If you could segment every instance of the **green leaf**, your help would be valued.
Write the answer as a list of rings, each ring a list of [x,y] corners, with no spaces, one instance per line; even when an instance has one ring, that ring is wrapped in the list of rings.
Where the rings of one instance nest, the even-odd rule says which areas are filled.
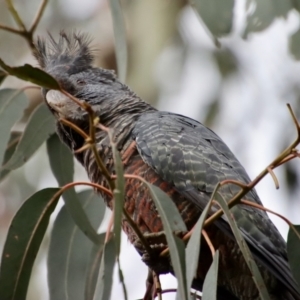
[[[300,60],[300,29],[298,29],[294,34],[290,36],[289,41],[289,47],[290,51],[293,55],[296,60]]]
[[[47,145],[47,150],[51,168],[53,173],[57,180],[59,185],[63,186],[69,183],[73,182],[74,164],[73,158],[69,149],[61,142],[56,134],[48,138]],[[97,233],[94,229],[90,222],[79,201],[76,193],[74,187],[67,189],[63,194],[63,198],[67,209],[76,224],[81,230],[92,242],[97,244],[99,242]]]
[[[207,27],[214,36],[219,37],[224,35],[230,33],[231,29],[232,29],[233,17],[234,0],[189,0]]]
[[[14,153],[10,159],[2,168],[8,170],[13,170],[18,168],[24,165],[28,160],[43,143],[55,130],[55,124],[54,119],[51,113],[46,105],[43,103],[34,110],[31,116],[19,142]]]
[[[251,272],[253,276],[253,279],[256,285],[262,300],[271,300],[267,290],[263,279],[258,268],[256,263],[253,258],[251,253],[240,231],[237,226],[236,222],[233,217],[230,211],[226,202],[221,194],[217,192],[215,199],[220,205],[226,216],[229,224],[231,228],[239,247]],[[238,207],[236,206],[231,209],[238,209]]]
[[[2,165],[3,159],[10,136],[11,129],[14,124],[20,119],[26,106],[27,106],[28,102],[27,98],[24,93],[18,90],[8,89],[2,89],[0,92],[0,142],[1,140],[0,147],[0,165]]]
[[[204,281],[203,288],[202,300],[216,300],[217,298],[217,288],[218,272],[219,256],[219,252],[217,249],[213,258],[213,261],[208,271]]]
[[[113,232],[114,230],[114,236],[118,268],[119,279],[122,285],[124,295],[124,299],[127,300],[127,292],[124,280],[119,258],[121,239],[121,229],[124,203],[125,193],[125,181],[124,177],[123,164],[119,153],[116,147],[116,144],[112,142],[113,140],[113,136],[112,131],[109,131],[109,137],[111,142],[111,146],[112,150],[115,170],[117,177],[116,182],[116,186],[113,192],[114,196],[114,227]]]
[[[89,262],[89,256],[92,250],[93,244],[78,228],[64,206],[60,211],[54,223],[53,229],[51,233],[51,238],[48,257],[48,279],[50,298],[54,300],[60,299],[61,300],[65,299],[80,300],[84,299],[86,275]],[[92,224],[96,231],[99,226],[104,216],[105,208],[104,202],[91,190],[87,190],[78,193],[77,196]]]
[[[47,141],[47,150],[49,158],[50,167],[59,185],[62,186],[73,181],[74,167],[74,161],[73,156],[71,152],[66,145],[61,142],[57,134],[52,134]]]
[[[296,233],[292,228],[289,229],[287,243],[287,252],[289,264],[291,268],[292,273],[299,286],[300,286],[300,267],[299,263],[300,259],[300,237],[299,239],[300,233],[300,225],[294,225],[295,229],[298,232],[298,236]]]
[[[189,299],[189,289],[187,288],[187,284],[185,274],[186,274],[185,257],[185,246],[182,240],[173,234],[175,232],[186,232],[187,228],[180,215],[177,208],[174,203],[165,192],[164,192],[159,188],[146,182],[145,182],[149,188],[152,198],[155,203],[157,209],[161,218],[166,236],[167,241],[170,252],[171,259],[175,274],[178,281],[178,290],[177,294],[182,300]]]
[[[102,257],[104,246],[104,244],[106,233],[102,233],[98,235],[100,241],[98,245],[93,244],[92,250],[90,256],[90,260],[88,266],[86,279],[85,294],[84,299],[87,300],[93,300],[98,277],[99,273],[100,265]]]
[[[118,75],[119,79],[123,82],[125,82],[126,78],[127,68],[127,51],[126,34],[125,27],[126,29],[124,18],[122,11],[122,8],[119,0],[110,0],[109,3],[110,3],[111,13],[112,15],[114,32],[115,42],[116,55],[118,71]]]
[[[0,70],[0,84],[4,81],[7,76],[7,73]]]
[[[293,7],[290,1],[274,0],[247,0],[246,4],[246,8],[249,13],[247,15],[247,24],[244,35],[247,36],[249,32],[254,32],[261,31],[265,29],[272,24],[273,21],[278,17],[282,17],[286,18],[287,14]]]
[[[40,69],[33,67],[28,64],[23,65],[25,66],[15,67],[11,67],[5,64],[1,58],[0,61],[0,66],[8,73],[20,79],[31,82],[38,85],[48,89],[55,89],[59,91],[60,87],[56,80],[51,76],[45,72]]]
[[[110,299],[112,284],[113,272],[115,263],[116,253],[114,238],[113,237],[105,244],[101,262],[101,264],[98,278],[94,296],[93,300],[105,300]]]
[[[206,206],[196,224],[194,227],[192,234],[186,248],[186,271],[187,287],[190,288],[192,284],[193,278],[195,277],[197,270],[198,266],[199,265],[194,262],[199,260],[199,255],[201,243],[201,234],[203,227],[203,225],[210,207],[213,200],[213,196]]]
[[[12,132],[5,152],[3,160],[3,164],[7,163],[12,156],[20,140],[22,133],[18,132]],[[0,169],[0,181],[4,179],[10,172],[10,170]]]
[[[25,300],[32,268],[34,262],[48,225],[51,214],[55,208],[58,201],[59,197],[54,197],[59,190],[58,188],[48,188],[39,191],[27,199],[23,204],[14,217],[10,226],[4,247],[1,260],[0,277],[0,300]]]
[[[113,140],[113,136],[110,130],[109,132],[109,136],[111,143],[112,153],[113,151],[113,157],[116,175],[117,175],[116,184],[115,190],[113,191],[114,195],[114,226],[115,244],[117,255],[118,256],[120,252],[121,234],[122,213],[124,204],[125,192],[125,182],[124,178],[123,165],[121,160],[120,155],[116,147],[115,143],[112,142]]]

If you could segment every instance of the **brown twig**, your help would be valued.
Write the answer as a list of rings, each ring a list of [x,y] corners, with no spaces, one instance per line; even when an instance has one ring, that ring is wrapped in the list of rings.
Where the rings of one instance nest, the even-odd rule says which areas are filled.
[[[210,249],[212,254],[212,258],[215,254],[215,249],[206,231],[204,230],[206,229],[202,229],[202,234],[204,238],[206,241],[206,242]]]
[[[9,10],[13,18],[18,26],[20,30],[21,31],[26,32],[26,28],[23,22],[15,8],[12,2],[12,0],[6,0],[6,3]]]
[[[243,204],[257,208],[275,215],[280,218],[288,224],[291,229],[292,227],[292,229],[295,233],[299,239],[300,241],[300,235],[299,233],[294,226],[287,218],[280,214],[261,205],[256,203],[252,202],[251,201],[242,199],[241,202]]]
[[[44,11],[47,4],[48,0],[42,0],[41,4],[39,8],[32,24],[29,30],[27,30],[25,25],[14,6],[12,0],[6,0],[7,7],[11,14],[19,29],[16,29],[9,26],[3,25],[5,24],[0,24],[0,29],[19,35],[25,39],[29,45],[32,51],[35,51],[35,46],[33,40],[33,35],[39,23]]]
[[[106,180],[109,186],[112,191],[115,189],[115,184],[111,177],[111,176],[104,164],[100,156],[99,155],[95,142],[95,129],[94,120],[96,119],[94,115],[94,112],[92,108],[89,104],[84,101],[81,101],[69,93],[64,90],[61,90],[62,93],[68,97],[88,113],[89,117],[90,128],[88,129],[90,130],[89,135],[85,134],[85,135],[89,137],[88,143],[90,144],[90,148],[92,151],[95,157],[96,162],[98,166]]]
[[[42,0],[42,1],[38,10],[35,17],[33,22],[30,28],[29,33],[30,31],[32,35],[36,29],[38,24],[39,24],[40,21],[44,11],[48,2],[48,0]]]
[[[270,168],[274,169],[279,166],[284,159],[295,152],[295,149],[300,142],[300,125],[296,118],[296,117],[289,104],[287,104],[289,110],[296,127],[297,131],[297,137],[293,143],[288,147],[266,168],[252,181],[248,184],[240,191],[230,200],[228,202],[228,207],[230,208],[237,204],[242,198],[244,196],[252,189],[269,173],[268,169]],[[212,223],[223,215],[223,211],[220,209],[207,219],[204,224],[204,227]]]
[[[152,270],[153,277],[155,288],[155,296],[158,297],[158,300],[162,300],[162,290],[160,281],[159,276],[160,275],[158,275],[153,271]]]
[[[72,122],[71,122],[64,118],[60,118],[59,121],[60,122],[69,127],[75,131],[79,134],[85,139],[87,140],[89,139],[89,135],[88,135],[80,128]]]
[[[268,167],[267,170],[271,176],[275,184],[276,189],[279,189],[279,183],[277,178],[273,170],[272,171],[272,167]]]

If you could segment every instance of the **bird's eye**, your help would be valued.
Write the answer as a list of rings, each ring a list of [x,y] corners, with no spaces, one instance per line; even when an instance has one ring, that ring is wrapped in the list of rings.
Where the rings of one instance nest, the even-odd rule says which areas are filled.
[[[86,83],[84,80],[78,79],[77,82],[78,85],[85,85]]]

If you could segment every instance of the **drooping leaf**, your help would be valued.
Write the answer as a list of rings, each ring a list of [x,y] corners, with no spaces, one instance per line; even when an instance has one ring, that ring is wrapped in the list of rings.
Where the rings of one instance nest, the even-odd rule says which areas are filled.
[[[50,300],[65,299],[80,300],[84,299],[85,289],[85,284],[89,262],[89,256],[92,250],[93,244],[78,228],[64,206],[56,217],[51,235],[48,258],[48,280],[50,296]],[[97,230],[103,218],[105,210],[104,202],[91,190],[87,190],[78,193],[77,196],[94,229]]]
[[[229,224],[240,249],[251,272],[253,276],[253,279],[259,292],[260,296],[262,300],[270,300],[270,297],[266,288],[264,281],[249,249],[240,231],[237,226],[236,222],[233,217],[224,198],[220,193],[216,193],[215,199],[219,204],[227,218]]]
[[[211,203],[213,200],[213,198],[211,198],[202,213],[195,226],[194,227],[193,232],[188,243],[185,252],[186,250],[186,271],[187,287],[190,288],[192,284],[193,279],[195,276],[197,271],[198,265],[199,264],[195,263],[195,262],[199,260],[199,256],[201,243],[201,234],[203,226],[205,220],[210,207]]]
[[[0,92],[0,139],[1,143],[0,144],[0,165],[2,165],[3,160],[6,149],[10,136],[11,129],[14,124],[20,119],[26,106],[27,106],[28,102],[27,98],[24,93],[18,90],[10,89],[2,89]]]
[[[224,35],[230,33],[231,29],[232,29],[233,17],[234,0],[189,0],[207,27],[210,31],[215,37],[219,37]]]
[[[124,280],[119,258],[121,239],[122,212],[123,211],[125,194],[125,181],[124,177],[123,164],[115,143],[113,143],[113,135],[111,131],[109,131],[109,136],[110,138],[113,155],[115,170],[117,177],[115,190],[113,191],[114,197],[114,236],[116,252],[118,267],[119,279],[123,287],[124,299],[127,300],[127,292]]]
[[[65,145],[61,143],[57,135],[55,134],[48,139],[47,144],[47,148],[49,160],[52,171],[58,182],[60,186],[73,182],[74,164],[73,158],[69,150]],[[91,224],[79,201],[76,193],[74,187],[67,189],[63,194],[63,198],[67,209],[76,224],[81,230],[94,243],[98,244],[98,237],[97,233]]]
[[[12,156],[19,142],[20,138],[22,134],[19,132],[12,132],[9,140],[7,146],[4,156],[3,160],[3,164],[7,163]],[[0,181],[4,179],[10,172],[10,170],[3,169],[1,170],[0,168]]]
[[[7,73],[4,72],[0,70],[0,85],[2,83],[7,76]]]
[[[104,246],[104,244],[106,233],[103,233],[99,234],[99,241],[98,245],[93,245],[90,256],[89,255],[90,259],[88,266],[87,271],[86,281],[85,292],[84,300],[93,300],[96,286],[99,273],[100,265],[102,257]]]
[[[116,183],[116,187],[113,193],[114,193],[114,225],[115,245],[117,254],[118,256],[120,251],[121,235],[121,230],[122,212],[124,203],[125,191],[125,182],[124,178],[123,165],[118,151],[115,144],[111,141],[111,144],[116,175],[117,175]],[[113,136],[111,132],[109,132],[109,134],[110,140],[113,141]]]
[[[202,300],[216,300],[217,298],[217,286],[218,272],[219,256],[219,252],[217,249],[214,255],[213,260],[213,261],[206,275],[203,286],[203,291]]]
[[[294,34],[290,36],[289,41],[289,48],[291,52],[295,59],[299,60],[300,58],[300,29],[298,29]]]
[[[186,278],[185,253],[185,246],[182,240],[173,234],[175,231],[182,232],[186,232],[187,230],[185,224],[182,219],[179,213],[177,208],[173,202],[166,193],[159,188],[151,184],[147,183],[149,189],[153,200],[161,218],[166,236],[167,241],[170,252],[171,259],[175,274],[178,281],[178,289],[177,296],[180,299],[189,299],[189,289],[187,286]]]
[[[27,125],[17,146],[15,151],[8,162],[4,166],[3,164],[3,169],[10,170],[16,169],[24,165],[28,160],[43,143],[55,130],[55,124],[54,119],[47,106],[43,103],[37,107],[32,114],[29,119]]]
[[[112,285],[113,273],[115,263],[116,253],[114,238],[112,236],[106,244],[105,244],[101,261],[101,264],[98,277],[94,296],[93,300],[105,300],[110,299]]]
[[[34,262],[48,225],[51,214],[55,208],[58,201],[59,197],[54,197],[59,190],[58,188],[48,188],[39,191],[27,199],[15,215],[10,226],[6,239],[1,259],[0,276],[0,300],[25,300],[32,268]]]
[[[290,228],[288,233],[287,246],[287,251],[289,264],[291,268],[292,273],[299,286],[300,286],[300,264],[299,266],[300,258],[300,240],[299,238],[292,228]],[[299,235],[300,235],[300,225],[294,225],[295,228]]]
[[[118,75],[119,79],[123,82],[125,82],[126,78],[127,68],[127,49],[125,23],[123,15],[122,10],[121,4],[119,0],[110,0],[109,3],[110,3],[111,13],[112,15],[114,32],[115,42],[116,55],[118,71]]]
[[[287,0],[282,1],[266,0],[247,0],[246,5],[246,9],[248,13],[247,16],[247,23],[244,35],[247,36],[250,32],[254,32],[261,31],[267,28],[276,18],[281,17],[286,18],[287,14],[293,7],[291,1],[285,1]]]
[[[27,81],[29,81],[40,86],[44,87],[48,89],[60,89],[60,87],[56,80],[50,75],[40,69],[33,67],[28,64],[23,65],[25,66],[15,67],[11,67],[5,64],[1,58],[0,60],[0,66],[8,73],[20,79]]]

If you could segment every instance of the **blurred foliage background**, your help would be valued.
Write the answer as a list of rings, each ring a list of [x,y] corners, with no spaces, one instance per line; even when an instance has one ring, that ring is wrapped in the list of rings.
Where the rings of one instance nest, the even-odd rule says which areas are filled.
[[[290,103],[300,118],[300,65],[297,60],[300,56],[300,49],[298,1],[289,1],[251,0],[236,0],[194,1],[196,9],[202,12],[202,20],[197,16],[194,9],[185,0],[123,0],[122,4],[126,25],[128,52],[128,66],[126,83],[144,99],[158,108],[190,116],[204,123],[220,135],[240,160],[253,179],[296,135],[294,126],[285,104]],[[48,30],[55,38],[61,29],[67,31],[76,30],[89,33],[96,56],[95,65],[110,69],[116,69],[113,28],[109,3],[105,0],[53,0],[48,3],[35,35],[46,36]],[[49,166],[45,144],[23,167],[10,173],[0,184],[0,245],[2,246],[12,217],[24,199],[41,188],[57,185]],[[300,201],[300,163],[294,160],[275,171],[280,181],[280,189],[276,191],[271,178],[267,178],[256,187],[264,205],[286,216],[294,223],[299,223]],[[123,238],[121,261],[130,300],[143,296],[147,270],[129,243]],[[19,36],[0,29],[0,56],[8,65],[15,66],[27,63],[37,66],[26,41]],[[44,299],[48,297],[46,278],[45,255],[49,238],[47,235],[36,263],[27,300]],[[40,4],[37,0],[17,1],[13,3],[26,25],[30,25]],[[26,90],[30,103],[19,123],[14,127],[14,131],[22,131],[31,112],[42,100],[39,89]],[[0,1],[0,24],[15,27],[5,2]],[[1,87],[21,88],[29,84],[12,77],[4,79]],[[112,299],[118,299],[123,292],[116,276]],[[175,282],[169,274],[162,279],[163,288],[175,287]],[[270,216],[285,237],[288,229],[278,218]],[[77,165],[75,179],[86,179],[84,170]],[[172,295],[166,295],[163,299],[174,299]]]

